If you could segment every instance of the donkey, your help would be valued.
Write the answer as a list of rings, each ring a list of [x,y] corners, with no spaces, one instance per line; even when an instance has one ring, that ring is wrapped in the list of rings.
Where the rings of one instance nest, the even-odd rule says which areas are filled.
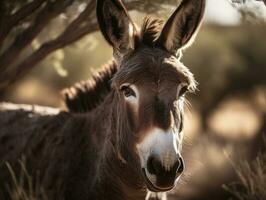
[[[166,192],[175,187],[184,169],[184,164],[181,154],[183,133],[183,109],[186,93],[195,91],[196,83],[191,72],[179,60],[182,50],[191,44],[201,24],[205,6],[205,0],[183,0],[179,6],[163,26],[161,20],[146,18],[141,29],[138,29],[129,16],[124,4],[119,0],[97,0],[97,16],[100,29],[105,39],[113,48],[114,59],[110,65],[94,79],[94,83],[89,85],[81,84],[65,91],[65,100],[69,111],[54,110],[47,114],[34,109],[26,109],[15,110],[9,109],[10,105],[3,103],[0,108],[0,199],[12,199],[12,191],[16,190],[12,181],[17,178],[16,187],[20,182],[25,191],[31,192],[31,186],[35,184],[40,185],[35,194],[37,199],[98,200],[133,200],[144,199],[148,190],[154,192]],[[25,172],[31,181],[20,180],[21,172]]]

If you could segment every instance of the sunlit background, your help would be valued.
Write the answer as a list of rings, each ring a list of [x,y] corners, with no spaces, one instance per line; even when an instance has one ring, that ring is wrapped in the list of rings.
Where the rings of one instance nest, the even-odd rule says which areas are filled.
[[[184,148],[186,163],[186,172],[181,183],[171,194],[172,199],[229,199],[231,190],[230,183],[240,181],[237,173],[241,164],[238,160],[254,160],[261,144],[261,135],[265,135],[266,105],[266,16],[266,6],[261,2],[248,1],[246,5],[238,4],[232,5],[228,0],[208,0],[203,26],[194,44],[184,52],[183,62],[194,74],[199,84],[197,92],[188,97],[191,103],[187,108],[185,127],[185,143]],[[2,96],[1,100],[19,103],[36,104],[57,107],[62,106],[62,101],[60,95],[61,90],[72,85],[76,82],[90,78],[92,74],[112,57],[112,50],[103,39],[99,31],[82,38],[77,42],[55,52],[50,55],[34,68],[29,74],[9,88]],[[37,48],[44,41],[57,35],[82,6],[78,2],[72,9],[49,24],[49,28],[45,29],[21,55],[21,59]],[[153,13],[155,17],[167,18],[175,7],[163,6],[161,12]],[[146,14],[135,11],[130,12],[135,22],[140,23]],[[6,45],[12,41],[12,36],[6,41]]]

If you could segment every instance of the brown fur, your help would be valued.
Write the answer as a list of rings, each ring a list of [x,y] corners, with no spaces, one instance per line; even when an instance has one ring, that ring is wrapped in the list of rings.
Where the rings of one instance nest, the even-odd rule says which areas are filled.
[[[145,188],[139,176],[131,176],[140,174],[137,162],[133,155],[127,157],[127,164],[123,164],[119,159],[116,148],[116,135],[117,125],[112,122],[117,119],[109,116],[113,115],[116,116],[115,111],[116,103],[112,101],[114,97],[114,93],[110,93],[100,108],[89,113],[83,114],[73,114],[61,112],[55,115],[43,115],[31,109],[27,110],[5,110],[6,104],[1,104],[0,133],[0,156],[1,160],[0,165],[0,197],[4,200],[10,199],[10,195],[6,189],[8,187],[14,190],[14,184],[6,164],[9,163],[18,179],[21,173],[21,166],[18,160],[25,158],[25,167],[32,178],[32,183],[34,186],[38,182],[40,187],[36,193],[42,199],[42,193],[39,189],[43,190],[48,199],[78,199],[82,200],[93,199],[122,199],[143,199],[145,195]],[[27,183],[21,185],[27,192],[29,189]],[[104,115],[107,120],[102,121]],[[130,175],[132,179],[127,179]]]
[[[17,178],[21,175],[21,165],[19,161],[22,157],[27,172],[31,177],[31,183],[40,185],[35,195],[41,200],[43,192],[49,199],[84,200],[133,200],[144,199],[147,187],[143,177],[139,156],[136,149],[136,145],[143,140],[148,129],[155,126],[165,130],[172,126],[179,132],[182,127],[182,117],[183,113],[182,98],[177,90],[180,84],[187,84],[189,91],[193,91],[196,85],[192,74],[175,56],[172,52],[158,45],[158,37],[160,21],[147,18],[142,27],[142,31],[138,34],[135,29],[132,36],[128,27],[131,21],[121,1],[117,0],[98,0],[97,12],[100,28],[105,38],[114,48],[114,61],[89,82],[78,84],[64,92],[66,104],[69,112],[53,112],[43,113],[38,109],[32,108],[10,109],[10,104],[0,104],[0,199],[7,200],[11,199],[9,192],[14,190],[11,174],[6,165],[8,162]],[[136,85],[140,93],[139,106],[135,107],[126,101],[121,87],[124,83]],[[20,183],[27,193],[30,189],[30,184],[24,181]],[[130,46],[131,38],[134,37],[134,45]],[[187,0],[193,5],[194,0]],[[106,20],[112,20],[108,24]]]

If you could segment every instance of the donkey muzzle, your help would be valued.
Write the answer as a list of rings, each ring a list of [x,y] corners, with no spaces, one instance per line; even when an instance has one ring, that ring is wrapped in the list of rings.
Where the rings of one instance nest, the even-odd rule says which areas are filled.
[[[182,157],[178,157],[178,159],[174,162],[172,166],[168,166],[163,163],[162,162],[158,157],[154,156],[150,156],[147,163],[147,167],[144,171],[146,178],[145,176],[145,180],[149,190],[156,192],[159,192],[171,190],[175,185],[175,182],[177,178],[181,175],[184,169],[184,163]]]

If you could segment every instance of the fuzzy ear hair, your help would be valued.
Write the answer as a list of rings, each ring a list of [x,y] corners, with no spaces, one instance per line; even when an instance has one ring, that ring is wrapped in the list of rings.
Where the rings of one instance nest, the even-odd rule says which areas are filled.
[[[131,49],[134,49],[135,45],[135,38],[136,30],[132,21],[128,14],[127,10],[121,0],[97,0],[97,17],[100,29],[103,35],[108,43],[113,46],[115,52],[122,54]]]
[[[205,7],[205,0],[182,0],[180,5],[171,16],[168,20],[164,26],[160,35],[157,41],[157,46],[165,49],[171,53],[175,54],[179,49],[188,47],[195,37],[201,24]]]

